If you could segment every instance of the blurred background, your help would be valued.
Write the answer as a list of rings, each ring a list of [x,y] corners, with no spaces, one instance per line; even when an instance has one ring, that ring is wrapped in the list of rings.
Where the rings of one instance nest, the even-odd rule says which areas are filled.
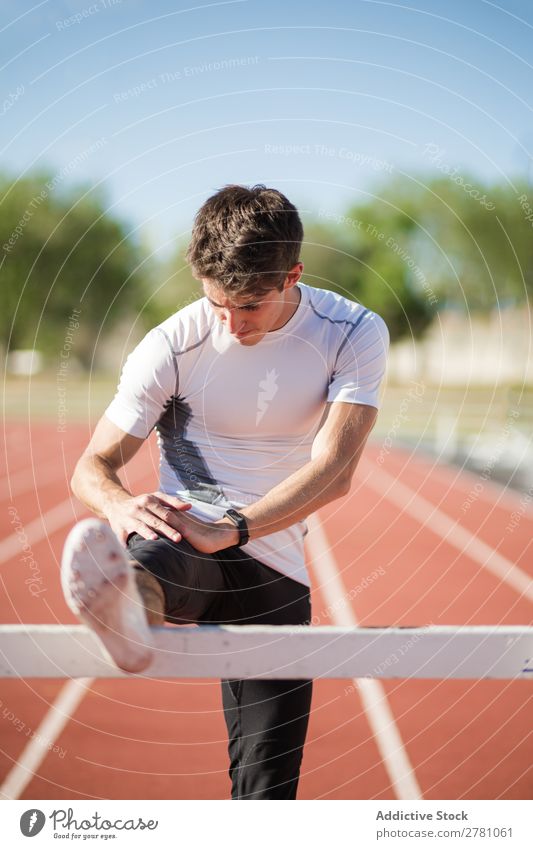
[[[312,572],[317,623],[347,624],[338,614],[348,605],[361,625],[531,624],[533,509],[533,377],[531,297],[533,286],[533,5],[527,0],[332,0],[328,4],[280,0],[150,0],[0,0],[0,361],[4,378],[1,571],[3,623],[73,623],[59,588],[58,566],[67,529],[87,513],[68,491],[72,468],[114,391],[122,362],[148,329],[200,295],[184,257],[195,212],[206,198],[227,183],[276,186],[298,206],[305,225],[304,282],[339,292],[382,314],[391,332],[391,350],[380,415],[349,498],[319,512],[347,596],[330,602],[317,562]],[[224,731],[216,682],[90,682],[3,682],[0,703],[0,798],[221,798],[228,793]],[[389,681],[383,685],[411,775],[406,787],[397,783],[356,689],[332,681],[317,683],[300,796],[308,798],[531,798],[531,691],[527,682]],[[157,486],[157,452],[151,439],[123,473],[135,493]]]
[[[491,473],[527,489],[533,482],[529,441],[533,416],[530,295],[533,284],[533,247],[531,10],[528,3],[422,2],[416,8],[388,2],[335,2],[326,8],[293,3],[227,0],[190,7],[161,0],[148,4],[134,0],[101,0],[93,5],[72,0],[4,6],[0,173],[0,346],[9,414],[73,421],[87,413],[89,377],[91,414],[99,415],[112,391],[124,356],[150,327],[199,294],[183,257],[195,211],[212,192],[229,182],[276,185],[300,208],[305,225],[305,281],[336,290],[381,313],[390,328],[392,349],[383,411],[378,427],[385,436],[395,424],[395,436],[455,460],[481,466],[500,450]],[[400,407],[410,380],[425,388],[402,415]]]

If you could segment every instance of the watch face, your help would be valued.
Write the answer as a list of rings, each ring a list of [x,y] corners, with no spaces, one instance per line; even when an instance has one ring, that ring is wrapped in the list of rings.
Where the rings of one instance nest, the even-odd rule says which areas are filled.
[[[247,542],[248,542],[249,536],[248,529],[245,517],[237,511],[233,509],[228,509],[225,514],[235,524],[238,529],[240,538],[238,545],[241,546]]]

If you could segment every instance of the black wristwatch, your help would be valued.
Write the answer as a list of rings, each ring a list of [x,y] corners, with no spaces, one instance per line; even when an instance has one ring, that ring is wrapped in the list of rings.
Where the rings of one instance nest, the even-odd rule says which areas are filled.
[[[249,540],[249,532],[245,516],[232,508],[230,508],[225,512],[224,516],[228,518],[237,528],[239,532],[239,539],[238,546],[244,546]]]

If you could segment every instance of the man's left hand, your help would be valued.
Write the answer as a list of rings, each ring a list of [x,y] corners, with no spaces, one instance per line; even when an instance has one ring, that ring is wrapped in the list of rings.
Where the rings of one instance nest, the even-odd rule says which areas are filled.
[[[229,519],[221,519],[215,522],[202,520],[185,513],[179,512],[173,518],[173,525],[187,542],[200,552],[210,554],[238,544],[239,540],[239,531]]]

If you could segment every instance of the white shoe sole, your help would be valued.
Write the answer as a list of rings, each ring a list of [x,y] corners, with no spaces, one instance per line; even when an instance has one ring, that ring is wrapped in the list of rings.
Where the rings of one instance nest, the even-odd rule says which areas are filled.
[[[96,633],[116,664],[125,671],[136,673],[146,669],[153,657],[153,644],[144,606],[135,581],[134,570],[116,536],[107,524],[97,519],[86,519],[77,524],[70,532],[65,543],[62,559],[61,579],[64,595],[69,606],[79,619]]]

